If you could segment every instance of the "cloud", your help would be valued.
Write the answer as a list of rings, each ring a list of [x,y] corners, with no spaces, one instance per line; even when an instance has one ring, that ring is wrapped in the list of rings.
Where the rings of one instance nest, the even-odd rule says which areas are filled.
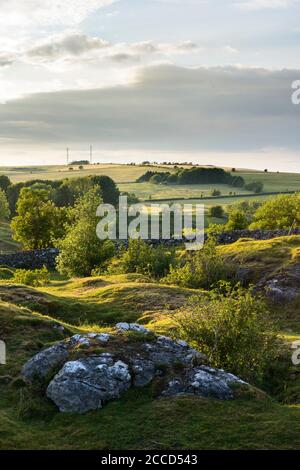
[[[110,43],[101,38],[88,36],[79,32],[70,31],[61,34],[57,34],[39,41],[33,46],[27,46],[22,49],[19,44],[19,52],[4,53],[0,54],[0,67],[10,65],[17,61],[32,64],[49,64],[57,62],[67,62],[72,63],[80,61],[97,62],[104,60],[108,60],[121,63],[127,62],[138,63],[142,60],[147,60],[152,57],[164,57],[168,56],[200,53],[201,49],[199,45],[191,41],[187,41],[176,43],[156,43],[152,41],[144,41],[132,43]]]
[[[98,9],[109,5],[115,2],[115,0],[53,0],[49,1],[41,0],[1,0],[1,11],[0,24],[9,27],[17,26],[22,28],[27,27],[32,27],[33,25],[44,26],[73,26],[79,24],[89,15]]]
[[[63,35],[55,37],[51,40],[44,41],[42,44],[27,51],[26,55],[30,57],[47,61],[55,60],[62,57],[71,56],[80,56],[93,51],[109,47],[109,43],[99,38],[89,37],[83,34],[74,33],[72,34]]]
[[[238,2],[236,4],[240,9],[247,10],[254,10],[275,9],[279,9],[286,8],[290,6],[291,6],[297,2],[297,0],[246,0]]]
[[[10,102],[0,107],[0,139],[12,139],[22,144],[39,144],[50,145],[56,143],[62,146],[88,143],[92,142],[110,150],[138,148],[146,150],[191,151],[252,151],[264,148],[276,148],[299,149],[298,128],[300,108],[291,104],[291,82],[300,75],[298,70],[273,71],[264,69],[233,67],[221,67],[190,69],[166,65],[141,69],[133,84],[100,89],[39,94]]]

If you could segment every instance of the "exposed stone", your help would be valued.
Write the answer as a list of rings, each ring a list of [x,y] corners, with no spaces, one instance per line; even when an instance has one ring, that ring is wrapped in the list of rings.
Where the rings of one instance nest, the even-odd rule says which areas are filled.
[[[67,362],[61,370],[50,383],[47,389],[47,395],[58,407],[61,412],[82,413],[101,408],[105,402],[118,398],[124,392],[131,386],[131,377],[127,364],[121,361],[114,362],[111,356],[101,355],[98,357],[92,357],[71,362]]]
[[[119,397],[132,386],[142,387],[149,384],[158,376],[162,383],[168,378],[168,383],[163,389],[163,396],[177,396],[185,394],[223,399],[229,399],[235,397],[230,385],[237,382],[244,383],[240,379],[221,370],[216,370],[205,365],[207,357],[189,346],[185,341],[172,339],[165,336],[157,336],[148,341],[127,341],[117,332],[110,334],[89,333],[85,335],[77,334],[41,352],[35,356],[23,367],[22,374],[27,382],[32,382],[36,376],[45,377],[53,368],[62,367],[48,385],[46,392],[48,398],[52,400],[62,412],[84,413],[91,410],[102,408],[105,403]],[[136,325],[128,323],[122,331],[136,331]],[[101,342],[106,352],[98,354],[97,342]],[[78,345],[90,346],[81,350]],[[76,353],[76,360],[72,360],[72,353]],[[120,323],[117,328],[120,332]],[[142,327],[143,334],[146,328]],[[78,358],[78,354],[83,356]]]
[[[134,323],[121,322],[116,324],[116,328],[119,330],[124,331],[135,331],[141,333],[146,333],[144,334],[150,333],[150,330],[149,330],[143,326],[135,323]]]
[[[194,360],[205,362],[207,358],[202,354],[189,346],[186,342],[175,341],[168,337],[163,336],[159,336],[156,342],[149,343],[145,343],[142,348],[147,351],[149,358],[153,363],[163,365],[168,365],[173,364],[177,362],[187,365],[192,364]]]
[[[142,387],[148,384],[152,381],[156,374],[155,364],[151,361],[142,359],[140,358],[136,358],[138,359],[134,359],[131,363],[131,366],[134,374],[133,383],[136,386]]]
[[[88,338],[90,338],[100,342],[107,343],[109,341],[110,337],[110,335],[105,333],[98,334],[94,333],[89,333],[87,334]]]
[[[69,355],[68,349],[66,345],[67,344],[59,343],[55,345],[42,351],[37,354],[26,363],[21,370],[21,374],[24,379],[26,383],[32,383],[36,379],[42,379],[46,377],[50,372],[60,365],[64,363],[68,359]]]
[[[191,395],[189,394],[205,397],[213,397],[219,399],[232,399],[234,396],[231,385],[236,383],[245,384],[242,380],[232,374],[224,372],[224,370],[214,369],[207,366],[200,366],[200,367],[189,369],[183,379],[176,378],[170,381],[166,389],[162,393],[163,396],[178,396],[186,394]]]

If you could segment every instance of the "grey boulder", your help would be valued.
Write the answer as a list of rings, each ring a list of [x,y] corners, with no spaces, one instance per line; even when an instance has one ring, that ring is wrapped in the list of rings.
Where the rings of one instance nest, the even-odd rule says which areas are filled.
[[[211,397],[223,400],[226,400],[234,398],[233,391],[231,385],[236,384],[246,384],[246,383],[234,375],[223,370],[219,369],[214,369],[204,365],[199,367],[193,368],[187,371],[186,376],[182,378],[176,378],[170,381],[162,394],[164,396],[194,395],[204,397]]]
[[[30,359],[23,367],[21,371],[21,374],[26,383],[32,383],[34,380],[46,378],[48,374],[52,371],[57,367],[67,361],[69,354],[66,344],[62,343],[59,343],[40,352]]]
[[[55,403],[61,412],[80,413],[80,414],[101,408],[106,402],[120,397],[122,393],[129,389],[131,385],[131,377],[128,366],[124,362],[120,361],[115,362],[110,354],[105,353],[97,357],[92,357],[75,361],[67,362],[61,370],[50,383],[47,389],[46,396]]]

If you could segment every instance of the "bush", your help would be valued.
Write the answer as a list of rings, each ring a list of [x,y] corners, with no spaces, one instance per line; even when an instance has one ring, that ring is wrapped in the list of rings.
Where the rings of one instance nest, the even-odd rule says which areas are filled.
[[[249,228],[253,229],[271,230],[276,229],[289,229],[294,226],[299,228],[300,224],[300,194],[294,195],[280,195],[265,202],[254,214],[253,222]]]
[[[14,277],[14,271],[6,267],[0,267],[0,280],[8,280]]]
[[[261,383],[264,373],[271,362],[276,356],[278,341],[274,326],[269,319],[269,313],[263,300],[254,296],[251,290],[246,290],[237,285],[234,289],[225,284],[224,292],[214,291],[205,297],[193,297],[188,303],[175,317],[178,335],[196,347],[207,356],[212,366],[218,368],[222,368],[241,377],[246,380]]]
[[[14,272],[13,281],[19,284],[23,284],[29,286],[37,287],[42,286],[49,284],[50,280],[50,274],[45,265],[42,269],[28,270],[22,269],[18,269]]]
[[[109,273],[135,273],[147,275],[155,278],[164,276],[169,272],[170,266],[174,258],[174,251],[161,246],[156,247],[152,247],[144,241],[140,239],[136,240],[131,239],[129,242],[128,249],[123,253],[119,259],[115,259],[109,269]]]
[[[3,189],[0,188],[0,221],[8,219],[10,215],[10,211],[8,201],[6,195],[6,194]]]
[[[221,218],[224,216],[224,210],[222,206],[212,206],[209,210],[209,215],[210,217]]]
[[[227,222],[225,226],[225,230],[229,231],[236,230],[241,230],[246,229],[249,225],[248,219],[247,218],[245,214],[241,211],[237,209],[233,209],[229,214],[229,217]]]
[[[215,284],[221,280],[229,280],[235,277],[235,266],[225,261],[220,254],[217,249],[215,241],[211,236],[204,245],[202,249],[193,253],[183,266],[175,267],[171,266],[169,275],[163,281],[169,284],[175,284],[183,287],[194,288],[210,288]]]
[[[263,190],[264,184],[260,182],[254,181],[249,183],[244,186],[246,190],[251,191],[257,194],[261,193]]]

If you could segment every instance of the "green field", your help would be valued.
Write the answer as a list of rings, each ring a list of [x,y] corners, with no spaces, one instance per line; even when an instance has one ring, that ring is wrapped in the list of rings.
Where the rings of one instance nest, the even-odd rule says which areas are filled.
[[[149,170],[158,171],[175,171],[170,165],[166,166],[162,165],[149,166],[122,164],[96,164],[94,165],[86,165],[83,170],[79,170],[77,165],[71,172],[66,165],[56,166],[14,167],[0,167],[0,173],[5,174],[14,182],[27,181],[33,179],[47,179],[54,180],[72,177],[85,176],[89,174],[101,175],[107,175],[111,177],[118,183],[122,183],[121,190],[134,192],[134,187],[131,185],[122,185],[125,183],[134,183],[137,178]],[[261,171],[238,169],[234,174],[243,176],[246,182],[259,181],[264,182],[264,191],[296,191],[300,190],[300,173],[282,173],[270,172],[266,173]],[[156,185],[145,186],[144,184],[138,189],[136,189],[137,194],[148,200],[150,194],[154,199],[158,193],[160,197],[173,197],[174,193],[179,190],[181,195],[186,192],[186,187],[172,187]],[[207,187],[207,185],[196,185],[188,188],[190,196],[187,193],[184,197],[200,196],[201,192],[209,193],[212,189]],[[236,188],[231,188],[220,185],[215,187],[221,190],[223,194],[228,194],[229,191],[243,192]]]

